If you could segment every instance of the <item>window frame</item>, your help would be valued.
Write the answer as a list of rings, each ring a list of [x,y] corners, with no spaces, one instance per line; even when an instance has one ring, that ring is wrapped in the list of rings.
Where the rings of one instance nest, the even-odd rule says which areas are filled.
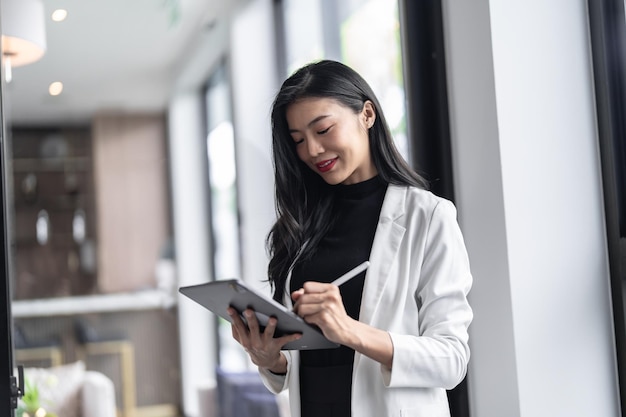
[[[626,182],[626,118],[623,113],[626,108],[626,16],[623,0],[588,0],[589,22],[596,106],[597,124],[602,176],[611,290],[613,309],[619,391],[622,416],[626,416],[626,306],[623,294],[626,290],[626,192],[624,188]]]
[[[412,167],[429,181],[430,190],[442,197],[454,202],[455,194],[450,126],[445,49],[443,9],[441,2],[435,1],[416,2],[412,0],[399,0],[405,85],[407,100],[407,113],[409,145]],[[470,417],[469,404],[468,380],[467,375],[461,383],[447,393],[452,417]]]

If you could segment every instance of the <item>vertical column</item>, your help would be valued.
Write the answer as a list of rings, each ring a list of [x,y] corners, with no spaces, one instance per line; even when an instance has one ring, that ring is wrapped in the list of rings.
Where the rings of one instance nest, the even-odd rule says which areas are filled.
[[[468,383],[471,415],[483,417],[520,416],[520,410],[511,291],[504,206],[504,193],[502,179],[489,15],[488,1],[470,2],[446,1],[444,5],[444,32],[448,80],[450,122],[456,201],[459,211],[459,218],[469,253],[474,283],[470,298],[475,317],[470,329],[471,358]]]
[[[272,162],[271,157],[271,135],[269,115],[274,96],[278,88],[276,83],[278,71],[276,67],[273,2],[269,0],[253,0],[237,15],[232,24],[231,39],[231,75],[233,94],[233,116],[236,148],[239,208],[241,217],[243,274],[245,280],[269,293],[269,288],[263,281],[267,279],[267,259],[265,239],[275,218]]]
[[[517,416],[590,415],[617,416],[619,412],[605,235],[589,44],[588,19],[585,0],[535,0],[513,1],[483,0],[469,4],[446,1],[447,43],[455,181],[460,217],[476,282],[470,295],[476,318],[470,329],[472,350],[470,393],[472,415],[484,417]]]
[[[171,180],[176,259],[179,286],[198,284],[211,280],[211,256],[208,184],[206,141],[203,127],[204,123],[202,100],[200,93],[181,93],[171,101],[169,111],[169,143],[171,166]],[[178,304],[183,402],[185,416],[199,417],[198,388],[215,379],[216,349],[214,322],[210,313],[199,305],[180,295]]]

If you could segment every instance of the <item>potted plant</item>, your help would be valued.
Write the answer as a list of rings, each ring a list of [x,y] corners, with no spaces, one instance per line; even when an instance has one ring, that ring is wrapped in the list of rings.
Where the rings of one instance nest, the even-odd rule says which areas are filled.
[[[39,391],[36,385],[31,382],[28,378],[24,378],[25,390],[23,397],[19,400],[16,417],[57,417],[57,415],[43,408],[40,402]]]

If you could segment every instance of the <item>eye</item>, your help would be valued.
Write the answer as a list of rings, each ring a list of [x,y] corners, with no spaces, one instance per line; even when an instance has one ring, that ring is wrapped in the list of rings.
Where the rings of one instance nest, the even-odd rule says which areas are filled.
[[[322,135],[328,132],[332,126],[330,126],[327,128],[317,132],[320,135]]]
[[[304,139],[300,139],[298,140],[294,140],[294,144],[297,145],[298,145],[304,142]]]

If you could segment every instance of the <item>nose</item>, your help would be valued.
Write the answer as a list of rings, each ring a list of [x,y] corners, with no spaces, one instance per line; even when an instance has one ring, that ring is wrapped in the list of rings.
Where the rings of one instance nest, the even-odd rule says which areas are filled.
[[[314,157],[324,152],[324,149],[321,143],[317,139],[313,138],[308,138],[306,141],[307,150],[310,156]]]

